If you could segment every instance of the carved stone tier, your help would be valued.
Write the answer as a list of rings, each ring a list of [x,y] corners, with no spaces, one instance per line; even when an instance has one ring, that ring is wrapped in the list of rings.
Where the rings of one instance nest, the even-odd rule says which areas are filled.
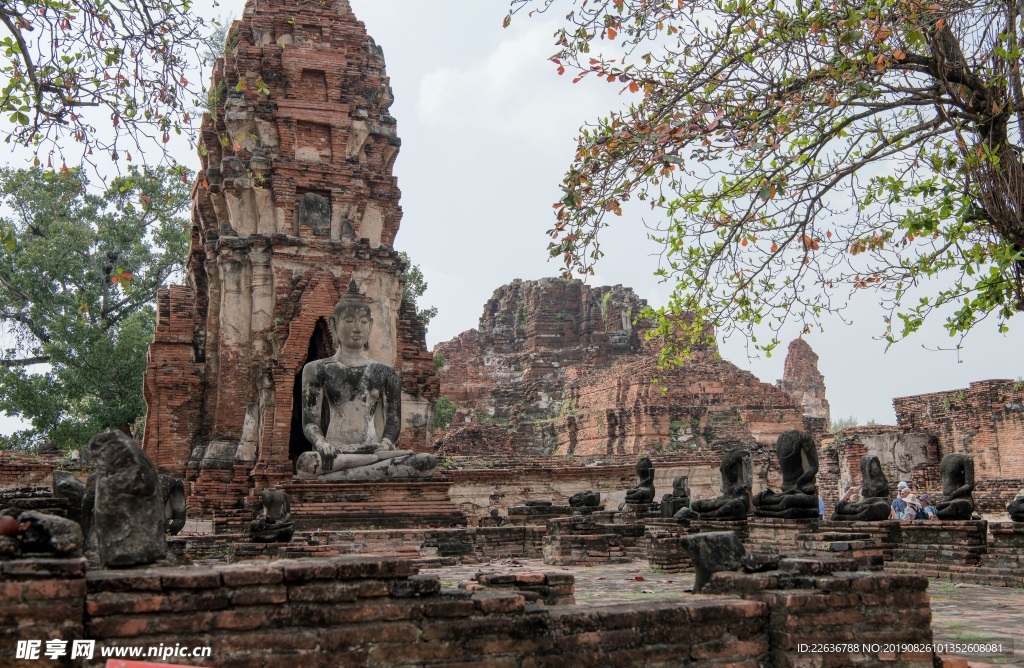
[[[803,543],[804,550],[814,553],[823,557],[832,557],[844,559],[852,559],[857,562],[858,570],[881,571],[884,567],[883,547],[881,540],[877,539],[866,533],[848,532],[821,532],[805,536]]]
[[[466,526],[466,515],[449,499],[450,482],[442,481],[419,482],[389,481],[362,483],[337,483],[295,482],[283,484],[279,488],[287,493],[291,503],[292,518],[298,531],[366,528],[412,528]]]
[[[896,520],[889,520],[878,522],[836,522],[824,521],[819,523],[819,531],[826,533],[852,533],[869,536],[871,540],[877,541],[881,544],[883,559],[887,562],[892,561],[892,551],[894,547],[899,547],[902,541],[901,521]]]

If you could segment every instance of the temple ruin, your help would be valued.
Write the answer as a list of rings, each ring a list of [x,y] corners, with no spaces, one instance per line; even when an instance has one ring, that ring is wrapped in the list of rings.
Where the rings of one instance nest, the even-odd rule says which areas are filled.
[[[142,448],[121,433],[94,437],[89,462],[0,450],[0,664],[28,668],[45,655],[88,644],[89,656],[62,653],[60,665],[93,668],[110,648],[208,649],[184,661],[204,666],[575,665],[966,667],[967,659],[948,657],[935,622],[950,607],[934,606],[928,578],[1024,587],[1024,460],[1024,383],[998,380],[973,383],[969,388],[894,400],[898,424],[828,432],[830,409],[817,355],[802,338],[789,345],[783,378],[772,385],[720,358],[710,345],[672,371],[657,368],[659,341],[647,339],[643,299],[624,286],[594,287],[563,279],[519,280],[495,290],[477,327],[427,352],[422,321],[402,296],[402,266],[393,246],[402,213],[393,168],[399,145],[382,54],[344,0],[321,3],[249,0],[215,68],[209,112],[203,120],[187,283],[161,291],[145,386],[149,411]],[[319,467],[334,474],[348,458],[386,458],[401,448],[431,460],[430,479],[294,477],[296,459],[312,449]],[[957,503],[958,520],[906,521],[882,517],[899,480]],[[402,378],[400,448],[371,426],[378,399],[397,396]],[[832,519],[844,489],[864,484],[862,492],[884,512]],[[392,367],[349,393],[330,393],[329,373],[362,374],[376,362]],[[354,441],[316,428],[323,398],[345,426],[362,419]],[[446,434],[433,434],[433,402],[445,395],[459,407]],[[334,354],[340,368],[307,381],[306,417],[300,418],[301,370],[328,368]],[[347,313],[337,356],[328,318]],[[348,309],[332,310],[354,281]],[[1003,611],[991,623],[1019,628]]]
[[[659,341],[646,338],[649,324],[637,319],[647,302],[625,287],[591,287],[577,281],[549,278],[536,281],[517,281],[497,289],[484,307],[478,327],[434,347],[441,365],[439,394],[449,397],[459,409],[442,446],[447,447],[451,438],[460,443],[464,425],[477,425],[506,431],[512,447],[521,453],[593,456],[718,450],[738,442],[769,446],[787,429],[807,429],[821,434],[828,429],[828,407],[823,379],[817,368],[817,357],[804,341],[793,342],[786,364],[786,377],[776,388],[720,358],[714,348],[699,349],[682,367],[668,370],[657,368]],[[487,444],[480,443],[480,454],[487,453]]]
[[[382,53],[345,2],[303,6],[277,0],[266,3],[248,3],[242,19],[231,24],[226,53],[214,66],[210,109],[203,119],[199,147],[202,163],[194,189],[192,240],[186,284],[159,293],[157,336],[150,350],[145,389],[148,406],[144,448],[162,472],[185,478],[189,487],[189,511],[197,516],[244,514],[247,522],[261,490],[291,480],[296,456],[309,448],[299,422],[299,375],[306,362],[333,354],[333,344],[325,318],[353,279],[371,303],[375,324],[368,354],[400,370],[403,383],[404,447],[422,449],[429,447],[433,400],[438,388],[432,357],[425,351],[424,328],[411,304],[402,304],[402,266],[393,245],[402,216],[397,181],[391,173],[401,144],[389,108],[393,100]]]

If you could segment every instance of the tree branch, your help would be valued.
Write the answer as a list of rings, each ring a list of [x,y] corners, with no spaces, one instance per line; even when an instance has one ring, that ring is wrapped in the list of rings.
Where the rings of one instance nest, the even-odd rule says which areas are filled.
[[[8,360],[0,360],[0,367],[12,368],[15,367],[22,367],[46,363],[50,361],[50,356],[36,356],[36,357]]]

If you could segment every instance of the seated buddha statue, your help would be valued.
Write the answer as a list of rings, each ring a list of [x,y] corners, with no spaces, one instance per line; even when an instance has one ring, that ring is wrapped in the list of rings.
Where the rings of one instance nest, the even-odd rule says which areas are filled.
[[[338,348],[335,356],[306,363],[302,373],[302,431],[314,448],[299,456],[296,466],[298,478],[337,481],[428,478],[433,474],[438,462],[434,456],[395,448],[401,428],[401,378],[391,366],[368,359],[365,352],[373,324],[370,306],[352,280],[348,291],[337,303],[329,323]],[[329,418],[325,431],[321,422],[323,401],[328,404]]]

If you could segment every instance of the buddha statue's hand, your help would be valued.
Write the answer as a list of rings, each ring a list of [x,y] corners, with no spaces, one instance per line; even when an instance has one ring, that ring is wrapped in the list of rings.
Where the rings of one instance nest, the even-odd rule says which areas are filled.
[[[330,468],[330,462],[337,456],[343,454],[341,447],[329,443],[325,441],[323,444],[317,446],[317,450],[324,459],[324,463],[325,467]]]
[[[326,438],[320,437],[315,440],[314,445],[314,449],[322,455],[332,455],[337,454],[336,448],[329,443]]]
[[[384,438],[380,440],[379,450],[392,451],[396,449],[394,444],[389,438]]]

